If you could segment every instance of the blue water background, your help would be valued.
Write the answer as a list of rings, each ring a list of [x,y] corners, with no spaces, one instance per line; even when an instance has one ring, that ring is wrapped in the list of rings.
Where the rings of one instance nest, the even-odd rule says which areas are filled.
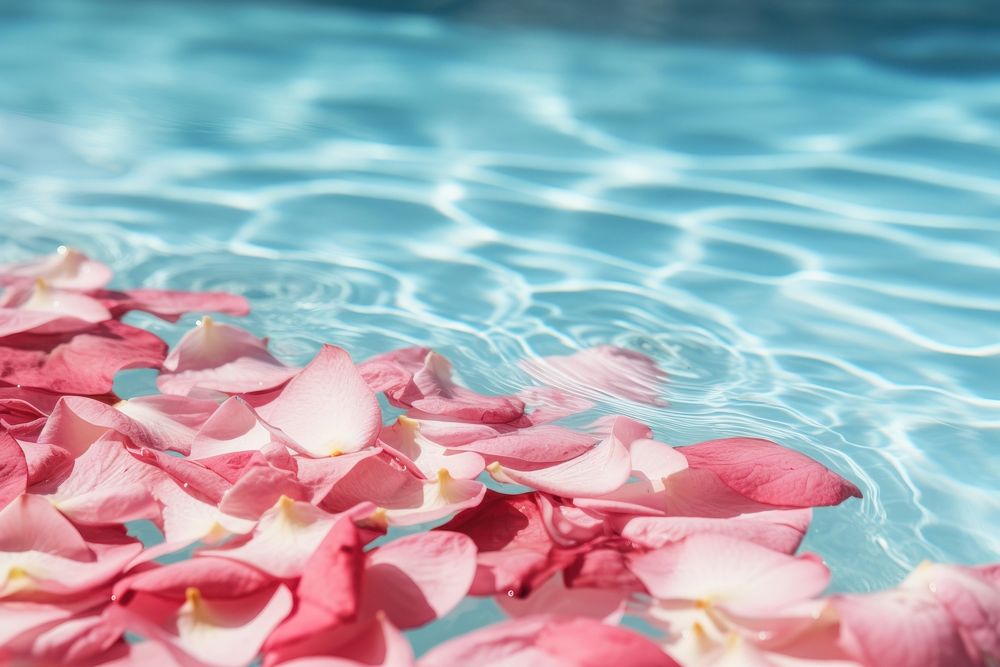
[[[302,364],[327,340],[344,346],[358,359],[404,345],[432,345],[453,359],[465,382],[481,391],[514,392],[530,383],[516,360],[612,342],[654,356],[671,375],[663,410],[604,397],[597,413],[621,412],[649,422],[659,438],[674,445],[733,435],[764,436],[807,453],[860,484],[866,499],[819,511],[805,547],[821,554],[834,571],[834,590],[870,590],[892,585],[922,560],[982,562],[999,558],[1000,526],[1000,48],[992,13],[962,19],[859,34],[827,44],[797,38],[795,24],[764,35],[595,34],[593,25],[558,32],[546,22],[364,12],[317,3],[41,2],[0,5],[0,260],[13,260],[69,243],[113,265],[116,285],[226,290],[246,295],[255,309],[244,325],[269,338],[277,355]],[[496,615],[488,602],[466,601],[456,616],[416,635],[419,647]],[[132,316],[173,343],[191,325]],[[152,391],[151,375],[138,372],[121,385],[126,393]]]

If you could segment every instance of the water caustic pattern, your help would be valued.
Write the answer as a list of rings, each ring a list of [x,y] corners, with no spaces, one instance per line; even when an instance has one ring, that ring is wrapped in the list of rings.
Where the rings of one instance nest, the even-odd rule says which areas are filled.
[[[492,393],[510,393],[531,383],[516,361],[610,343],[644,351],[670,372],[664,409],[599,396],[601,413],[621,412],[652,424],[658,438],[677,445],[727,435],[760,435],[805,452],[860,484],[866,499],[818,513],[805,547],[824,555],[835,575],[835,591],[888,588],[923,559],[972,563],[995,559],[1000,545],[1000,288],[1000,76],[981,71],[972,79],[882,64],[841,53],[796,54],[682,43],[657,43],[453,24],[425,17],[375,16],[310,5],[61,2],[46,0],[0,8],[0,261],[12,261],[71,244],[112,265],[119,285],[231,291],[250,298],[254,311],[245,323],[288,362],[305,363],[325,340],[339,343],[359,359],[403,345],[430,345],[452,358],[469,386]],[[130,315],[173,343],[195,318],[174,325]],[[137,371],[123,379],[123,393],[150,392],[151,375]],[[923,48],[917,35],[894,46],[902,53]]]

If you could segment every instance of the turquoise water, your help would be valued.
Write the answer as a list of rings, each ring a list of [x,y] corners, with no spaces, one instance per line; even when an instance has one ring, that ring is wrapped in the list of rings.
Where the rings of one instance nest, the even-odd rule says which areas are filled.
[[[958,66],[967,47],[990,48],[955,29],[898,35],[877,44],[879,57],[836,48],[803,52],[766,48],[755,41],[639,40],[413,16],[360,13],[321,5],[43,2],[0,5],[0,261],[71,244],[113,265],[117,285],[230,290],[250,297],[255,313],[245,322],[287,360],[303,363],[324,340],[344,345],[358,358],[408,344],[432,345],[451,357],[468,385],[506,393],[530,383],[515,361],[609,342],[646,351],[671,374],[665,410],[605,399],[598,411],[624,413],[649,422],[659,438],[676,445],[736,434],[763,436],[804,451],[860,484],[866,499],[819,511],[806,545],[829,561],[838,591],[887,588],[923,559],[964,562],[996,561],[1000,547],[1000,73],[987,59],[967,74]],[[465,601],[466,619],[423,631],[422,642],[490,613],[485,602]],[[175,342],[193,318],[176,325],[134,318]],[[150,375],[137,372],[124,381],[124,392],[151,391]]]

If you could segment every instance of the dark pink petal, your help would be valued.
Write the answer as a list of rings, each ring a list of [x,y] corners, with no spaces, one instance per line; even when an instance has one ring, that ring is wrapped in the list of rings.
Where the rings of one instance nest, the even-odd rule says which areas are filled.
[[[317,457],[354,452],[374,443],[381,426],[381,414],[377,399],[343,349],[325,345],[307,367],[292,379],[272,402],[260,408],[260,413],[263,418],[286,433],[306,452]]]
[[[479,595],[513,592],[517,595],[526,595],[537,579],[543,582],[553,571],[551,564],[554,544],[545,527],[535,494],[507,495],[488,490],[478,507],[461,512],[440,529],[463,533],[472,539],[478,550],[476,576],[472,588],[472,594]]]
[[[90,295],[103,303],[116,318],[129,311],[138,310],[146,312],[168,321],[177,321],[181,316],[191,312],[215,312],[238,316],[243,316],[249,313],[249,304],[244,297],[221,292],[191,292],[149,289],[134,289],[121,292],[104,290],[93,291]]]
[[[56,253],[14,264],[0,266],[0,285],[10,284],[22,281],[30,282],[40,278],[55,287],[68,289],[85,290],[99,289],[111,281],[112,273],[109,267],[99,261],[93,260],[77,250],[61,246]]]
[[[565,568],[564,573],[565,583],[572,588],[596,588],[617,591],[623,594],[630,592],[645,593],[645,587],[631,570],[629,558],[634,548],[626,540],[606,540],[603,544],[582,551],[576,559]]]
[[[28,468],[23,451],[15,439],[5,432],[0,432],[0,509],[6,506],[25,491],[28,475]]]
[[[319,633],[297,644],[267,653],[264,662],[265,667],[280,665],[284,667],[414,667],[413,651],[406,639],[382,613],[358,622],[342,625],[330,631]]]
[[[861,492],[856,486],[805,455],[763,439],[749,438],[728,438],[677,448],[687,459],[690,468],[711,471],[736,492],[754,501],[778,507],[813,507],[839,504],[850,497],[861,497]]]
[[[443,531],[434,531],[400,538],[369,552],[362,586],[365,608],[373,610],[382,609],[394,626],[403,629],[418,627],[443,616],[453,609],[465,596],[469,589],[476,571],[476,547],[470,538],[462,534]]]
[[[157,380],[157,385],[163,392],[173,394],[188,394],[193,388],[197,387],[235,394],[267,390],[283,385],[300,370],[286,366],[269,353],[266,340],[258,339],[246,330],[227,324],[214,322],[207,316],[201,319],[196,327],[185,335],[164,361],[163,370]]]
[[[335,523],[306,563],[296,591],[297,604],[293,612],[269,637],[263,650],[269,652],[298,644],[319,632],[327,631],[354,619],[358,610],[361,582],[365,559],[361,539],[353,521],[345,517]]]
[[[677,663],[660,650],[652,641],[630,630],[607,625],[593,619],[561,617],[534,616],[506,622],[479,630],[449,641],[427,653],[419,662],[420,667],[454,667],[460,665],[529,665],[533,667],[607,667],[612,664],[633,667],[677,667]]]
[[[652,358],[636,351],[610,346],[599,346],[565,356],[552,356],[521,361],[521,367],[533,377],[547,385],[574,395],[598,398],[609,395],[655,406],[667,405],[661,397],[662,386],[667,377]]]
[[[154,368],[159,366],[166,354],[166,344],[152,333],[112,320],[98,324],[82,333],[41,335],[20,334],[0,339],[0,381],[67,394],[105,394],[111,391],[115,375],[119,370],[135,368]]]

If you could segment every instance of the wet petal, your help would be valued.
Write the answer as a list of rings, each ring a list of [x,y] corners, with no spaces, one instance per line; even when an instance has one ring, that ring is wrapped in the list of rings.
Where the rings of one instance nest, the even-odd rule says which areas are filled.
[[[291,380],[274,401],[260,408],[261,416],[296,441],[309,454],[317,457],[357,451],[374,443],[381,426],[381,415],[377,400],[344,349],[325,345],[309,365]]]
[[[157,385],[163,392],[173,394],[188,394],[193,388],[198,387],[230,393],[256,392],[278,387],[295,375],[299,369],[286,366],[269,353],[266,341],[257,338],[244,329],[223,323],[215,323],[208,317],[203,317],[195,328],[185,335],[163,362],[163,370],[157,380]]]
[[[552,356],[521,361],[521,367],[535,379],[573,395],[600,398],[605,394],[655,406],[667,405],[661,397],[662,386],[667,377],[652,358],[635,351],[612,346],[600,346],[564,356]]]

